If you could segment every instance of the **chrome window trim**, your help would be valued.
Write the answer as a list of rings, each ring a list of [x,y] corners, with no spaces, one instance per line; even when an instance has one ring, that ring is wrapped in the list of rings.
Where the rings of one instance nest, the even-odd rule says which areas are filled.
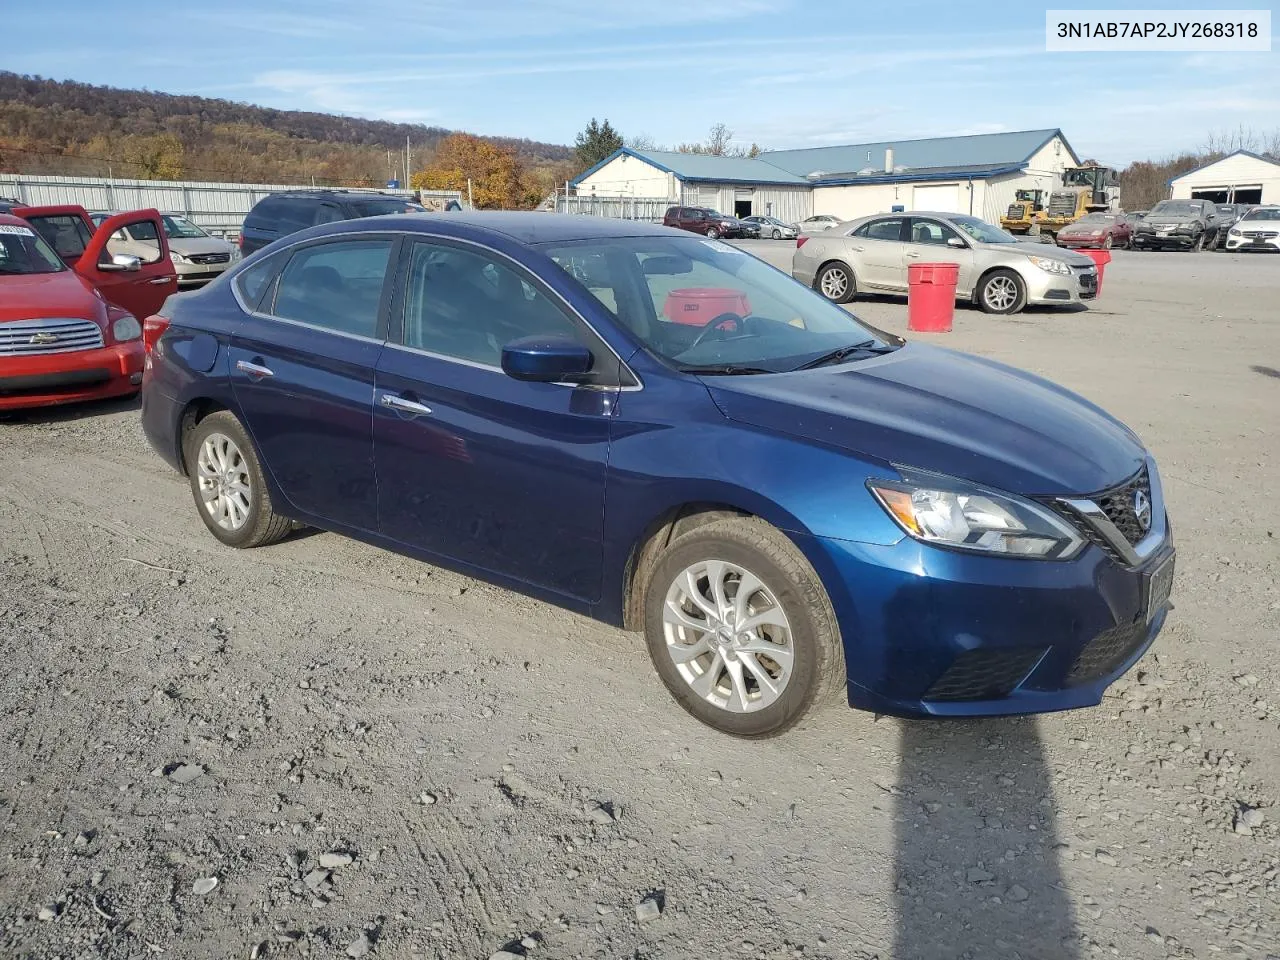
[[[510,256],[492,246],[470,239],[416,231],[383,229],[345,232],[339,235],[302,239],[285,245],[267,256],[274,257],[300,246],[340,240],[349,237],[401,237],[449,241],[478,248],[492,253],[528,272],[528,268],[512,260]],[[446,356],[394,342],[389,339],[370,338],[257,311],[248,307],[243,300],[237,283],[238,273],[228,279],[234,298],[243,312],[255,318],[292,324],[358,340],[383,344],[423,354],[437,359],[453,361],[488,370],[496,370],[506,375],[501,368]],[[548,291],[598,339],[636,383],[630,385],[620,384],[603,388],[636,393],[644,388],[643,380],[608,342],[588,319],[557,291],[542,281]],[[271,283],[276,283],[283,271],[283,267]],[[245,260],[236,266],[238,270],[244,269]],[[584,384],[564,384],[581,388]]]

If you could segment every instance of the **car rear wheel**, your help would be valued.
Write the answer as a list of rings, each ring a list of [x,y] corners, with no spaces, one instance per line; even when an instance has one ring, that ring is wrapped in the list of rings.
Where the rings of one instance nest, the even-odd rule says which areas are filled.
[[[832,607],[820,579],[788,537],[757,518],[730,517],[697,527],[675,539],[657,560],[645,592],[645,636],[650,655],[658,674],[675,700],[694,717],[723,732],[740,737],[764,737],[780,734],[843,688],[846,680],[843,653]]]
[[[706,236],[711,239],[717,239],[720,235],[719,230],[715,227],[708,227],[705,232]]]
[[[240,548],[263,546],[281,540],[291,529],[293,521],[274,513],[257,453],[246,431],[238,419],[228,411],[218,411],[201,420],[188,437],[186,455],[191,489],[200,517],[212,534],[225,545]]]
[[[1013,270],[999,269],[984,277],[979,289],[978,300],[980,308],[986,313],[1005,315],[1017,313],[1024,308],[1026,301],[1026,287],[1020,276]]]
[[[851,302],[856,294],[856,283],[854,275],[851,269],[843,263],[830,263],[821,269],[816,279],[816,286],[819,292],[830,301],[841,304]]]

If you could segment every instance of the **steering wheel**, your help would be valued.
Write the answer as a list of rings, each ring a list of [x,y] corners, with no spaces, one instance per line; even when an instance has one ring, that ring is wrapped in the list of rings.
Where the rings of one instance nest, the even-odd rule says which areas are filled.
[[[692,342],[686,349],[692,349],[698,346],[723,324],[732,321],[737,328],[739,332],[743,332],[747,318],[730,311],[716,316],[705,324]]]

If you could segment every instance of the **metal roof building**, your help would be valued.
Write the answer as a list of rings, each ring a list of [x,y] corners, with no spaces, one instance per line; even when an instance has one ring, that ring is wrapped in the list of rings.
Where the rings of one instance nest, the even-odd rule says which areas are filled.
[[[1217,203],[1280,204],[1280,161],[1241,150],[1169,180],[1172,199],[1206,199]]]
[[[768,214],[793,222],[815,213],[829,213],[846,219],[896,208],[969,212],[995,223],[1018,189],[1051,189],[1059,184],[1061,171],[1080,162],[1059,129],[869,143],[766,152],[754,159],[622,149],[573,180],[580,195],[665,198],[672,203],[706,206],[739,215]]]

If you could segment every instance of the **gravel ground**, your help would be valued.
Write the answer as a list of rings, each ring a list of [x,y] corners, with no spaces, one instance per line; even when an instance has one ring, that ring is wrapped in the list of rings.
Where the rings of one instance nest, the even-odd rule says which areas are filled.
[[[145,447],[133,402],[14,417],[0,427],[0,747],[0,956],[42,958],[502,957],[719,958],[1264,958],[1280,954],[1280,596],[1275,513],[1280,397],[1280,258],[1118,252],[1093,309],[997,319],[961,308],[954,333],[934,340],[1027,367],[1076,389],[1130,422],[1159,456],[1180,549],[1176,609],[1156,646],[1096,709],[1023,720],[912,723],[834,709],[780,740],[738,743],[703,728],[673,705],[650,668],[640,639],[484,584],[329,534],[301,534],[275,547],[242,554],[219,546],[202,528],[185,487]],[[869,321],[902,332],[905,303],[887,298],[855,305]],[[790,244],[746,245],[785,265]]]

